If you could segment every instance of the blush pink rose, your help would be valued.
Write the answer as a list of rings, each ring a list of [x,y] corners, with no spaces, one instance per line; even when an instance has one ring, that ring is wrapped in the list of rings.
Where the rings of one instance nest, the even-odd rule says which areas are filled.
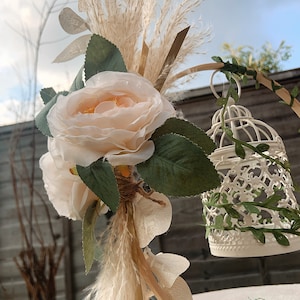
[[[83,217],[88,207],[98,198],[83,182],[78,175],[73,174],[70,163],[60,160],[59,162],[57,156],[54,160],[51,154],[47,151],[40,159],[40,166],[44,183],[44,185],[50,201],[60,216],[64,216],[74,220],[81,220]],[[102,208],[100,213],[106,213],[108,209],[107,206],[102,203]],[[56,166],[59,165],[59,168]]]
[[[85,87],[66,96],[59,96],[56,103],[49,112],[47,118],[50,131],[54,139],[55,146],[64,160],[83,166],[87,166],[102,157],[108,160],[113,166],[122,165],[135,165],[146,160],[151,157],[154,151],[154,144],[150,139],[153,132],[169,118],[175,116],[175,110],[168,100],[162,97],[149,81],[142,77],[132,73],[107,71],[96,74],[87,81]]]

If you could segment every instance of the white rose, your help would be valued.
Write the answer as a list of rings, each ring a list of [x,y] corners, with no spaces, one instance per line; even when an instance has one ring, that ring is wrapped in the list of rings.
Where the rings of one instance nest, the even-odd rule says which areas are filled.
[[[74,220],[78,220],[82,219],[88,207],[98,198],[83,182],[78,175],[71,174],[70,163],[61,160],[57,165],[49,152],[48,152],[40,158],[40,167],[42,171],[44,184],[46,191],[51,202],[59,215],[67,217]],[[107,213],[107,207],[103,204],[101,213]],[[58,164],[61,168],[56,168]]]
[[[122,165],[135,165],[146,160],[151,157],[154,151],[154,144],[150,139],[153,132],[169,118],[175,116],[175,110],[168,100],[164,99],[148,80],[138,75],[124,72],[111,72],[107,71],[96,74],[87,81],[85,87],[66,96],[60,95],[56,103],[49,112],[47,118],[50,131],[54,138],[56,147],[64,160],[83,166],[87,166],[101,157],[106,158],[113,166]]]

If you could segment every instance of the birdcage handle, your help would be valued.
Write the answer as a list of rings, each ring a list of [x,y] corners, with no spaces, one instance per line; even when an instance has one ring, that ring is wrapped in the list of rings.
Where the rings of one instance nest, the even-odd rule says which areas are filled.
[[[220,70],[215,70],[212,74],[210,78],[210,88],[213,94],[217,99],[220,98],[219,94],[216,92],[213,82],[214,77],[216,73],[220,72]],[[239,80],[234,76],[232,76],[232,77],[235,82],[237,86],[237,92],[240,99],[241,93],[241,85]]]

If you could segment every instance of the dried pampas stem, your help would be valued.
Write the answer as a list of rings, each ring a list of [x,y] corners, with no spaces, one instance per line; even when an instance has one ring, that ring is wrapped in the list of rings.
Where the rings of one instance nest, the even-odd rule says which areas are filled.
[[[146,260],[142,250],[139,246],[138,240],[134,238],[132,245],[132,257],[134,261],[135,262],[140,275],[151,290],[154,294],[157,300],[171,300],[171,296],[165,291],[160,287],[153,273],[150,268],[149,264]],[[128,224],[132,227],[130,229],[135,232],[135,229],[133,221],[131,224]]]
[[[94,285],[90,288],[89,293],[85,299],[105,300],[109,299],[120,300],[130,300],[134,299],[139,300],[143,300],[143,289],[146,287],[150,289],[158,300],[167,300],[171,299],[169,293],[163,290],[158,283],[149,265],[144,256],[142,249],[140,248],[133,217],[134,213],[133,201],[136,195],[140,190],[140,182],[136,180],[134,176],[133,167],[127,166],[119,166],[114,169],[120,195],[120,204],[116,213],[113,217],[107,231],[103,257],[102,258],[101,271]]]

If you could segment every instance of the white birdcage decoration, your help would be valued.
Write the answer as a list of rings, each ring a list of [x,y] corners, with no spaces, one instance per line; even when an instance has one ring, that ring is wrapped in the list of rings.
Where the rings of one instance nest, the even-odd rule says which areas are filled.
[[[227,108],[218,110],[213,116],[211,129],[207,133],[219,147],[209,156],[221,177],[221,186],[214,190],[202,194],[203,212],[206,223],[208,241],[212,255],[224,257],[252,257],[272,255],[292,252],[300,249],[300,237],[289,232],[291,228],[299,229],[299,208],[293,192],[293,184],[291,176],[285,165],[288,161],[283,141],[275,130],[264,122],[254,119],[249,110],[242,106],[236,105],[232,98]],[[231,130],[232,138],[223,131],[225,127]],[[244,151],[244,159],[237,155],[239,150]],[[235,143],[236,140],[243,141],[244,144]],[[212,93],[216,94],[212,87]],[[257,154],[254,148],[259,150]]]

